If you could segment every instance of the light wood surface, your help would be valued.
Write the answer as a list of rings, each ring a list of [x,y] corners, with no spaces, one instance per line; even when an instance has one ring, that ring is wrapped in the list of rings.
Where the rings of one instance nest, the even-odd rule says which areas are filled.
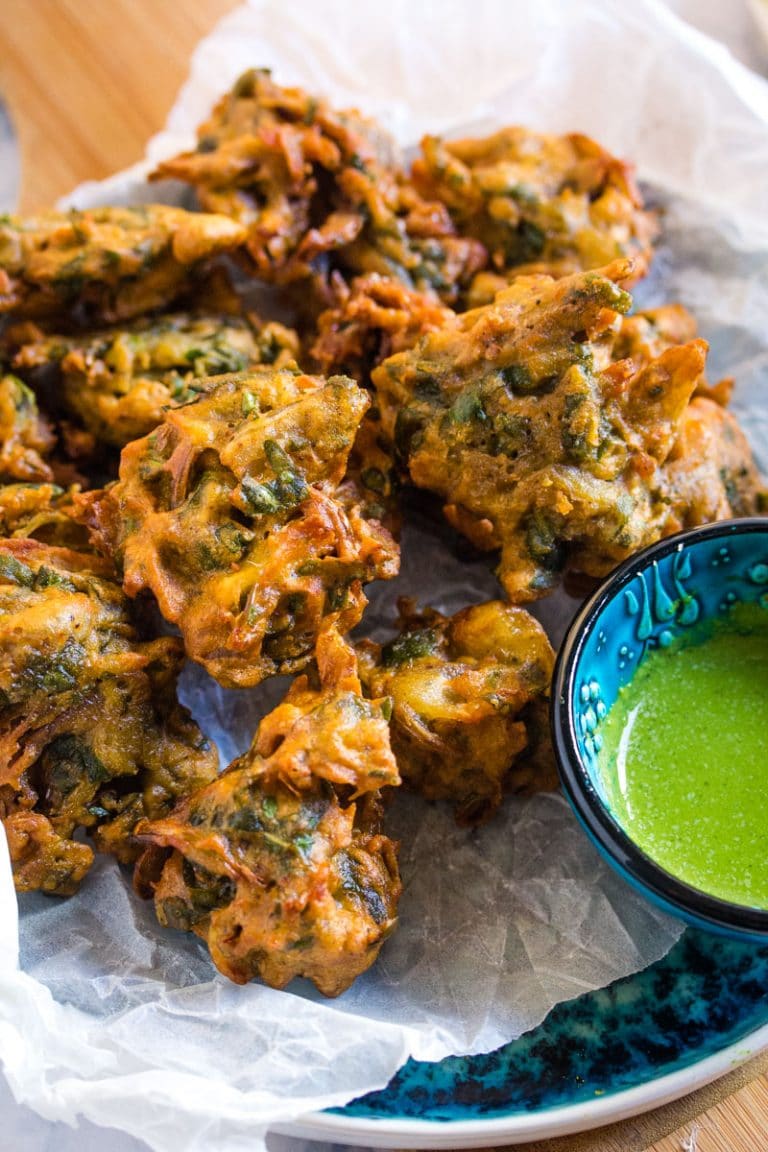
[[[2,0],[0,27],[0,91],[10,107],[21,143],[23,164],[20,208],[27,213],[46,206],[84,180],[101,178],[142,158],[145,141],[162,126],[185,75],[192,50],[219,18],[235,6],[235,0]],[[672,1105],[591,1134],[519,1146],[519,1152],[764,1152],[768,1147],[768,1058],[763,1057],[722,1080]]]
[[[193,47],[234,4],[236,0],[0,0],[0,89],[14,119],[21,144],[23,172],[20,208],[27,213],[48,206],[83,180],[102,178],[141,159],[147,139],[162,126],[186,75]]]

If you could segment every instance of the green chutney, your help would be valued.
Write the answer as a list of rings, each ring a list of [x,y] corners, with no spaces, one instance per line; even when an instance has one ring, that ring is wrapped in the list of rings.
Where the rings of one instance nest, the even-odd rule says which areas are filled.
[[[699,890],[741,905],[768,910],[768,613],[755,607],[699,636],[650,652],[610,709],[601,730],[600,769],[613,815],[633,841],[665,870]]]

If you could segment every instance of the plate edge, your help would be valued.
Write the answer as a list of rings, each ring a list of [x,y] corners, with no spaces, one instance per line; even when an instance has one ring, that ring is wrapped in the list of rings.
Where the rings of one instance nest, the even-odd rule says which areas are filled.
[[[569,1135],[623,1120],[673,1101],[719,1078],[768,1049],[768,1027],[768,1022],[722,1050],[690,1065],[639,1085],[575,1104],[558,1106],[538,1114],[518,1113],[510,1117],[495,1117],[484,1120],[456,1121],[412,1120],[368,1119],[325,1113],[312,1113],[272,1128],[275,1133],[308,1139],[330,1139],[339,1144],[362,1144],[370,1147],[444,1149],[476,1148],[503,1141],[508,1144]]]

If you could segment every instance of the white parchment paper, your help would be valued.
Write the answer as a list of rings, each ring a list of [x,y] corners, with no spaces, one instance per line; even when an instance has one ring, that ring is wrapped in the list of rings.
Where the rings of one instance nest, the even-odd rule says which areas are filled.
[[[555,1003],[628,974],[662,956],[681,930],[616,879],[590,847],[559,794],[509,804],[492,824],[476,833],[458,830],[447,810],[401,795],[390,810],[388,827],[402,840],[403,895],[400,926],[372,971],[330,1004],[298,983],[282,994],[254,984],[238,989],[214,974],[202,943],[158,927],[151,907],[134,898],[114,861],[99,860],[76,899],[59,903],[37,895],[21,899],[19,921],[6,853],[0,845],[0,1057],[14,1094],[50,1119],[87,1118],[140,1137],[157,1152],[218,1152],[257,1147],[268,1126],[383,1086],[409,1055],[425,1059],[492,1049],[536,1024]],[[712,346],[712,373],[737,374],[736,405],[764,468],[768,462],[768,235],[765,182],[768,171],[768,86],[652,0],[571,3],[567,0],[452,0],[421,4],[294,0],[290,6],[267,1],[236,9],[196,51],[190,77],[163,133],[149,145],[151,161],[185,147],[215,98],[248,66],[271,65],[279,82],[298,83],[379,116],[407,146],[425,131],[484,131],[514,120],[544,129],[587,131],[620,154],[632,156],[665,210],[664,238],[654,273],[642,290],[643,304],[679,299],[695,311]],[[486,563],[467,560],[449,531],[415,507],[404,538],[404,571],[398,581],[374,589],[367,624],[377,631],[387,626],[397,594],[413,592],[448,611],[498,593]],[[283,694],[285,683],[238,694],[217,689],[198,669],[186,670],[183,695],[228,759],[248,746],[256,720]],[[73,194],[78,205],[171,195],[170,188],[145,190],[141,167]],[[556,642],[576,603],[558,595],[535,608]]]

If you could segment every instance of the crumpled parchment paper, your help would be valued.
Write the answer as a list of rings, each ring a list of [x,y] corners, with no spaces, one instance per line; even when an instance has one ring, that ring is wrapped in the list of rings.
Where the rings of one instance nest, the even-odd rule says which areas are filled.
[[[0,838],[0,1058],[14,1094],[46,1117],[74,1122],[79,1115],[139,1137],[157,1152],[218,1152],[259,1147],[268,1126],[382,1087],[409,1055],[425,1059],[492,1049],[538,1023],[554,1004],[637,970],[663,955],[681,931],[613,875],[589,845],[560,794],[509,803],[490,825],[476,833],[457,829],[447,809],[399,795],[388,813],[389,830],[402,840],[401,862],[405,885],[399,930],[387,943],[375,967],[334,1003],[297,982],[282,994],[255,984],[239,989],[215,974],[200,941],[159,928],[150,905],[137,901],[113,860],[99,859],[77,898],[66,902],[27,895],[16,905],[5,847]],[[768,170],[768,86],[653,0],[591,2],[499,0],[429,4],[296,0],[289,6],[266,0],[239,7],[200,45],[167,129],[149,145],[151,161],[185,147],[214,100],[249,65],[272,65],[280,83],[298,83],[377,115],[408,146],[424,131],[485,131],[514,120],[544,129],[586,131],[620,154],[631,156],[664,209],[664,238],[653,274],[639,295],[645,305],[679,298],[695,311],[712,346],[711,377],[732,372],[739,380],[735,404],[765,470],[768,460],[768,226],[765,219],[765,175]],[[409,513],[401,578],[373,589],[366,627],[380,635],[392,620],[396,595],[410,592],[449,611],[499,592],[486,562],[466,562],[460,544],[418,504]],[[238,694],[219,689],[196,667],[183,676],[183,695],[228,760],[248,745],[257,719],[283,695],[285,682]],[[173,190],[141,187],[145,166],[73,193],[76,205],[165,197]],[[576,603],[559,594],[534,608],[557,643]]]

